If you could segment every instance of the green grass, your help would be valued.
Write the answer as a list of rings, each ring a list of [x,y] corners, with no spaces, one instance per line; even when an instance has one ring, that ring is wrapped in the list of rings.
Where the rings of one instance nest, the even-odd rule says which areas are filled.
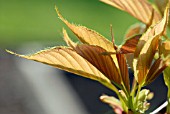
[[[110,40],[111,39],[110,30],[110,24],[112,24],[115,38],[117,44],[120,44],[127,29],[130,25],[136,22],[136,20],[128,14],[121,11],[103,3],[97,0],[39,0],[31,0],[27,1],[19,0],[12,1],[12,0],[6,1],[8,0],[1,0],[0,3],[0,47],[11,47],[23,44],[23,43],[35,41],[45,44],[47,43],[51,45],[63,45],[64,43],[62,36],[62,27],[68,29],[62,22],[58,17],[55,11],[55,5],[57,6],[64,17],[71,22],[78,24],[83,25],[96,31],[100,33]],[[69,31],[70,37],[75,41],[77,41],[76,37]]]

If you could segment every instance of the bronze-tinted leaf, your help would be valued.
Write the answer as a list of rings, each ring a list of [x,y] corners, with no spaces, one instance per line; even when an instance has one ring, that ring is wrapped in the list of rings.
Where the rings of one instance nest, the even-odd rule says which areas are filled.
[[[118,70],[110,55],[104,56],[106,55],[100,54],[107,51],[106,50],[98,46],[96,46],[83,44],[81,45],[77,45],[79,46],[75,47],[75,51],[85,59],[91,63],[93,65],[107,77],[111,80],[112,80],[118,84],[120,85],[121,83],[121,78]]]
[[[157,78],[168,65],[168,61],[170,60],[166,59],[168,60],[164,60],[160,58],[156,60],[149,71],[147,75],[145,80],[145,84],[144,85],[150,84],[152,82]]]
[[[9,51],[8,52],[27,59],[32,60],[46,64],[60,69],[63,70],[88,78],[98,81],[106,86],[111,89],[115,91],[117,91],[117,90],[112,84],[108,78],[104,76],[101,72],[92,65],[88,61],[83,58],[70,48],[62,47],[56,47],[49,49],[38,52],[34,54],[28,56],[24,55],[19,55]]]
[[[136,36],[132,36],[131,38],[125,40],[125,41],[121,46],[119,49],[119,52],[125,54],[130,53],[134,53],[136,49],[136,47],[138,43],[139,39],[142,35],[134,35]]]
[[[160,22],[155,25],[150,27],[142,36],[140,39],[135,52],[135,57],[137,58],[143,47],[150,37],[151,38],[152,38],[159,35],[163,35],[163,33],[164,33],[168,22],[169,12],[169,8],[167,7],[164,13],[164,17],[163,18]]]
[[[78,38],[81,42],[87,44],[92,45],[96,45],[104,48],[105,50],[110,51],[115,51],[113,46],[112,42],[111,42],[108,40],[106,38],[95,31],[87,28],[83,26],[79,26],[74,24],[69,23],[67,20],[65,20],[59,12],[57,8],[56,7],[56,12],[57,10],[58,15],[63,22],[67,25]]]
[[[147,74],[150,67],[155,54],[156,53],[159,41],[159,36],[154,37],[153,39],[149,39],[146,43],[141,51],[141,52],[138,58],[137,66],[138,76],[137,75],[138,83],[142,84],[145,79],[146,75]]]
[[[130,27],[127,31],[125,35],[125,39],[131,38],[132,37],[136,35],[143,34],[146,30],[146,25],[137,23],[138,24],[135,24],[131,26]]]
[[[127,91],[130,92],[130,84],[129,77],[128,68],[125,56],[124,54],[116,54],[119,65],[120,72],[121,74],[122,80]]]
[[[127,12],[142,22],[148,25],[150,24],[150,21],[152,17],[152,15],[154,16],[152,22],[154,24],[160,20],[161,19],[161,15],[157,12],[147,0],[99,0],[105,3],[115,7],[126,12]],[[153,13],[155,14],[152,14]]]
[[[103,48],[109,52],[115,52],[116,50],[114,48],[113,43],[106,39],[106,38],[95,31],[87,28],[83,26],[78,26],[74,24],[69,23],[67,20],[65,20],[59,12],[57,8],[56,9],[56,10],[58,14],[58,15],[60,18],[70,29],[78,38],[82,43],[91,45],[95,45],[99,46]],[[116,65],[118,66],[117,59],[116,61],[116,57],[115,55],[111,55],[113,59],[114,60]]]
[[[134,24],[136,25],[132,25],[128,30],[125,35],[125,39],[124,37],[125,40],[131,38],[135,37],[133,36],[137,36],[137,37],[143,34],[146,30],[146,26],[143,24]],[[126,56],[127,62],[129,66],[129,67],[133,69],[133,65],[134,53],[128,53],[124,56]],[[136,39],[136,42],[134,42],[135,45],[133,46],[136,46],[139,40],[140,39]],[[136,49],[136,48],[137,47],[133,48]]]
[[[135,76],[138,82],[138,83],[143,84],[143,81],[145,81],[146,75],[148,72],[150,67],[155,54],[156,53],[159,42],[160,36],[161,35],[164,33],[167,23],[169,14],[169,10],[170,9],[166,8],[165,14],[163,19],[157,24],[153,27],[152,27],[141,37],[137,46],[138,46],[135,52],[136,55],[138,55],[139,52],[139,56],[136,56],[135,56],[137,60],[136,68],[135,69],[138,71],[135,71]],[[138,48],[142,47],[141,48],[141,49]],[[135,67],[135,65],[133,66]]]
[[[159,76],[162,72],[169,64],[170,48],[170,40],[168,39],[162,42],[161,43],[159,46],[159,58],[156,60],[154,62],[146,77],[146,84],[149,84],[150,83]],[[164,73],[167,77],[166,73],[167,74],[168,74],[168,70],[165,70]]]

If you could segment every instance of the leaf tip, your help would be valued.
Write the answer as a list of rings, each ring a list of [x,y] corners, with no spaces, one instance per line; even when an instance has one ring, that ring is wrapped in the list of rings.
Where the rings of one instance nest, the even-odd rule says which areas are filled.
[[[56,5],[55,8],[56,12],[59,17],[59,19],[60,19],[66,24],[68,24],[67,20],[65,19],[64,18],[59,11],[58,7]]]
[[[16,55],[16,53],[11,51],[7,49],[5,49],[6,52],[12,54],[12,55]]]
[[[13,55],[20,57],[25,58],[27,59],[28,57],[24,55],[21,55],[7,49],[5,49],[6,52]]]

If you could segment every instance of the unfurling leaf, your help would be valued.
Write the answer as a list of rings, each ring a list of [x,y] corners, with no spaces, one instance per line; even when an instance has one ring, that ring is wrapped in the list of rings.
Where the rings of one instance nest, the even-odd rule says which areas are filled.
[[[32,60],[46,64],[60,69],[63,70],[88,78],[98,81],[103,84],[107,87],[115,91],[115,92],[117,91],[115,87],[112,84],[110,80],[106,77],[97,69],[90,63],[75,52],[73,49],[64,47],[55,47],[53,48],[41,51],[31,55],[19,55],[9,51],[8,52],[27,59]]]
[[[99,0],[105,3],[115,7],[126,12],[127,12],[139,20],[147,25],[154,24],[158,22],[160,19],[161,21],[161,16],[152,6],[147,0]]]
[[[150,105],[151,104],[146,101],[152,99],[153,95],[154,94],[147,89],[144,89],[140,91],[139,94],[138,99],[134,99],[137,100],[137,107],[136,105],[137,110],[141,113],[144,113],[147,109],[148,111],[148,109]]]
[[[141,90],[139,95],[138,100],[143,101],[149,100],[153,98],[153,93],[149,91],[151,90],[146,89],[142,89],[144,90]]]
[[[136,70],[135,71],[135,76],[139,84],[142,84],[144,80],[145,82],[146,77],[151,65],[153,59],[156,52],[158,48],[160,37],[164,32],[167,25],[169,14],[169,8],[166,8],[163,19],[158,23],[152,27],[149,28],[146,32],[140,39],[137,45],[136,52],[135,50],[134,57],[134,66]],[[135,60],[135,59],[137,59],[137,64]]]
[[[100,98],[101,101],[110,105],[113,109],[116,114],[122,114],[123,113],[123,109],[120,101],[114,97],[112,96],[102,95]]]

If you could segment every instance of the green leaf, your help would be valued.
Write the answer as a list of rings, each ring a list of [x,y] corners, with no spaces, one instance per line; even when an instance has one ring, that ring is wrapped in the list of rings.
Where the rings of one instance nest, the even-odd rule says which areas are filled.
[[[164,79],[165,83],[168,88],[170,89],[170,67],[168,67],[163,71]]]

